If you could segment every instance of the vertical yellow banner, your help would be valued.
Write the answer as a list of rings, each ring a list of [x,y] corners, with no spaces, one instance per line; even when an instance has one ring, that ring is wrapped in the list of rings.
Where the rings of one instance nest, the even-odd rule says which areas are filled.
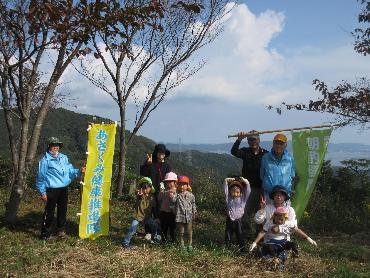
[[[109,209],[110,191],[113,159],[115,142],[116,124],[93,124],[91,128],[88,132],[88,154],[86,166],[86,171],[84,180],[85,184],[83,190],[79,231],[80,238],[89,238],[93,240],[102,235],[108,235],[109,229]]]

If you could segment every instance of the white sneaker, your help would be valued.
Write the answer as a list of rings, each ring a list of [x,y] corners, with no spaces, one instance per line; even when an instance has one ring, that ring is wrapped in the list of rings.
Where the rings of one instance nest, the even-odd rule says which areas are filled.
[[[161,240],[161,235],[157,234],[159,235],[155,235],[154,238],[155,241],[160,242]]]
[[[150,233],[147,233],[144,238],[149,241],[151,240],[152,236]]]

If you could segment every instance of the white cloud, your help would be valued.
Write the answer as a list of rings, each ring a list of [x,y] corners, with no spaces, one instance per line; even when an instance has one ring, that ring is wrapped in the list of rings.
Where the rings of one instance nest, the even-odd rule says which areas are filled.
[[[263,83],[267,76],[274,77],[280,76],[281,72],[283,56],[273,49],[269,49],[269,45],[272,39],[283,30],[284,24],[284,14],[269,10],[257,16],[252,13],[245,4],[236,6],[232,11],[231,15],[225,26],[225,30],[217,40],[202,50],[199,56],[204,56],[208,59],[208,63],[202,71],[187,82],[181,86],[181,92],[187,92],[192,95],[197,96],[207,96],[235,100],[255,98],[260,95]]]
[[[172,103],[181,102],[184,97],[196,103],[206,104],[210,100],[220,101],[232,108],[237,104],[245,106],[248,112],[251,105],[262,108],[267,104],[279,104],[284,101],[292,103],[302,101],[316,94],[311,84],[313,79],[318,78],[334,86],[342,79],[350,80],[370,72],[370,65],[367,58],[355,53],[351,44],[333,48],[320,48],[319,44],[305,45],[298,49],[289,49],[289,44],[278,50],[272,47],[275,38],[279,35],[284,36],[285,17],[284,13],[268,10],[260,14],[253,14],[244,3],[234,7],[226,23],[224,33],[214,42],[200,51],[197,56],[201,58],[205,57],[208,61],[205,67],[197,74],[182,84],[168,97]],[[84,109],[80,112],[108,115],[113,118],[118,119],[118,110],[115,103],[87,80],[77,74],[70,67],[68,75],[64,78],[70,81],[69,89],[73,91],[80,98],[79,106]],[[132,121],[134,112],[128,116]],[[206,110],[210,113],[220,113],[217,111],[212,111]],[[160,119],[156,118],[156,127]],[[155,111],[154,116],[157,112],[162,116],[161,112]],[[182,119],[179,115],[177,122]],[[197,121],[196,116],[192,121]]]
[[[289,45],[285,45],[286,48],[279,51],[271,47],[274,38],[280,34],[284,36],[285,15],[280,12],[268,10],[258,15],[253,14],[246,5],[242,4],[235,7],[225,27],[224,33],[213,43],[201,51],[200,56],[205,56],[208,60],[207,65],[195,76],[190,80],[184,83],[178,91],[178,96],[183,95],[198,97],[208,97],[227,100],[231,102],[243,102],[247,104],[278,104],[284,101],[292,102],[305,100],[316,95],[312,86],[312,80],[318,78],[334,85],[341,80],[350,80],[368,74],[370,70],[370,65],[366,58],[354,52],[351,44],[334,48],[321,48],[308,45],[301,48],[290,50]]]

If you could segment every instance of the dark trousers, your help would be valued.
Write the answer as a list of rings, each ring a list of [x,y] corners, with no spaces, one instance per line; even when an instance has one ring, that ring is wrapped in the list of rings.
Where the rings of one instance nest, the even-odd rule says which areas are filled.
[[[244,251],[245,249],[245,243],[243,235],[242,224],[242,223],[241,219],[231,220],[229,216],[228,218],[227,216],[226,221],[225,238],[225,242],[226,244],[230,244],[232,240],[232,236],[234,232],[235,233],[237,238],[238,244],[241,251]]]
[[[161,211],[159,214],[161,229],[162,234],[162,238],[163,242],[166,242],[168,238],[168,233],[169,233],[171,241],[171,242],[175,242],[176,237],[175,236],[176,223],[175,220],[175,214],[171,212],[167,212]]]
[[[262,255],[264,256],[269,255],[273,257],[278,257],[282,251],[292,250],[293,256],[293,257],[297,257],[298,255],[298,247],[297,243],[291,241],[283,240],[274,240],[272,239],[263,244],[262,249]]]
[[[64,228],[66,223],[66,217],[68,198],[68,190],[67,186],[62,188],[51,188],[47,189],[46,193],[47,197],[47,200],[43,217],[41,232],[41,237],[46,238],[50,236],[52,232],[52,225],[54,217],[55,207],[57,207],[57,230],[61,232]]]

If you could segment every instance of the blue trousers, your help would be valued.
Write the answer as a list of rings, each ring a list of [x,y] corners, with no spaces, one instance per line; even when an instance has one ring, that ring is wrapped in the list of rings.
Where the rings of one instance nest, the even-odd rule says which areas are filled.
[[[141,221],[139,221],[135,219],[134,218],[125,236],[122,241],[122,245],[125,246],[129,246],[132,238],[137,231],[138,228]],[[159,226],[157,222],[151,218],[150,218],[146,220],[144,224],[149,227],[151,231],[153,236],[157,235],[159,232]]]

